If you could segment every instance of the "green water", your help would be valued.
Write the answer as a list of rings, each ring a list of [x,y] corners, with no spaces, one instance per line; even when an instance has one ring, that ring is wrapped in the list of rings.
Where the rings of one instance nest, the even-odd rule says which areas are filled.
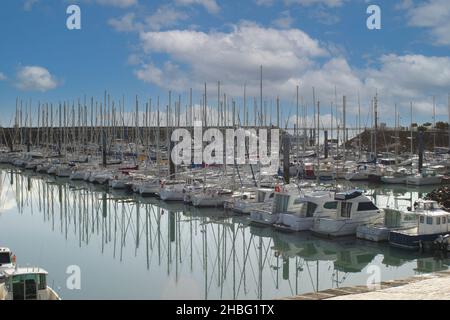
[[[41,266],[49,272],[48,284],[58,292],[63,299],[271,299],[339,287],[366,284],[376,269],[382,280],[405,278],[418,273],[425,273],[447,269],[450,260],[391,248],[386,244],[382,245],[353,239],[328,240],[316,238],[307,233],[291,234],[281,233],[268,228],[258,228],[249,225],[248,218],[214,209],[197,209],[181,204],[168,204],[152,198],[143,198],[121,192],[108,192],[103,188],[84,183],[76,183],[7,167],[0,167],[0,246],[10,247],[17,256],[18,264],[22,266]],[[404,187],[378,188],[365,184],[355,186],[371,192],[377,205],[405,208],[413,201],[429,192],[433,188],[411,189]],[[81,271],[81,290],[70,290],[67,286],[67,267],[74,265],[79,266]]]

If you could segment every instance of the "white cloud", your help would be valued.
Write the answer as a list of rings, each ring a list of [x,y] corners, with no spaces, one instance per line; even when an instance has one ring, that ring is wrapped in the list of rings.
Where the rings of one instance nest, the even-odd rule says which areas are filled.
[[[328,52],[319,46],[319,42],[311,38],[305,33],[300,30],[279,30],[271,28],[264,28],[254,24],[242,23],[234,27],[230,33],[212,32],[207,33],[189,30],[175,30],[160,32],[141,32],[140,37],[143,49],[146,54],[161,53],[168,54],[172,63],[188,65],[191,79],[201,81],[216,81],[220,79],[227,83],[235,83],[240,86],[247,80],[254,79],[260,65],[264,65],[265,78],[269,81],[281,82],[304,71],[313,63],[312,58],[326,56]]]
[[[176,3],[180,5],[199,5],[203,6],[209,13],[217,14],[220,10],[220,6],[217,4],[216,0],[176,0]]]
[[[112,6],[116,7],[125,8],[137,5],[138,4],[138,0],[96,0],[98,4]]]
[[[402,0],[394,7],[398,10],[403,10],[412,8],[414,4],[413,1],[414,0]]]
[[[368,71],[366,84],[372,87],[387,91],[399,98],[405,99],[419,96],[424,92],[431,94],[438,92],[444,92],[450,88],[450,57],[429,57],[421,55],[408,55],[400,56],[392,54],[383,56],[379,59],[382,65],[380,69],[373,69]]]
[[[23,5],[23,9],[26,11],[31,11],[33,7],[39,0],[25,0]]]
[[[255,2],[258,6],[262,6],[269,7],[273,5],[274,4],[274,0],[255,0]]]
[[[116,31],[121,32],[125,32],[140,31],[149,30],[158,31],[162,29],[176,26],[179,22],[188,18],[187,14],[181,11],[177,10],[171,6],[167,5],[163,5],[156,10],[153,14],[142,19],[142,22],[138,20],[135,13],[128,13],[119,18],[112,18],[108,20],[108,24],[112,26]]]
[[[273,21],[272,22],[273,25],[279,28],[286,29],[290,28],[294,21],[290,13],[291,12],[287,10],[282,12],[281,12],[278,18]]]
[[[450,57],[434,57],[419,55],[384,55],[377,58],[376,66],[365,69],[353,68],[341,54],[336,54],[324,44],[310,37],[302,31],[297,29],[280,30],[262,27],[248,22],[236,25],[228,32],[204,32],[185,30],[174,30],[159,32],[140,32],[143,62],[134,68],[136,77],[147,83],[174,90],[186,90],[191,87],[201,92],[205,82],[210,83],[221,81],[223,91],[232,96],[242,96],[244,83],[246,84],[248,96],[259,96],[259,67],[263,64],[263,79],[264,95],[270,99],[278,95],[286,101],[291,101],[295,95],[295,86],[300,85],[301,94],[310,107],[312,103],[312,88],[315,87],[316,99],[321,101],[326,111],[335,99],[335,88],[337,92],[339,106],[342,104],[342,95],[347,95],[349,120],[357,111],[357,97],[360,93],[364,117],[368,114],[371,99],[377,91],[379,95],[379,109],[381,117],[391,115],[394,104],[398,104],[400,111],[409,114],[409,104],[412,100],[416,106],[414,112],[429,117],[433,94],[438,97],[438,114],[446,114],[447,93],[450,87]],[[167,62],[160,64],[150,62],[153,54],[163,54],[167,56]]]
[[[296,4],[304,6],[324,6],[332,8],[339,7],[349,0],[283,0],[284,4],[288,6]],[[271,7],[275,2],[277,0],[254,0],[255,4],[259,6]],[[412,1],[410,0],[403,0],[406,1]]]
[[[343,3],[349,0],[284,0],[287,5],[295,4],[299,4],[304,6],[323,5],[327,6],[328,7],[339,7],[343,5]]]
[[[20,67],[17,73],[17,81],[16,85],[19,89],[27,91],[39,91],[44,92],[56,88],[59,84],[56,78],[45,68],[38,66],[23,66],[25,67]]]
[[[137,65],[141,63],[142,63],[142,58],[140,54],[136,53],[133,53],[129,55],[127,59],[127,63],[130,65]]]
[[[413,5],[409,2],[409,11],[408,9],[409,23],[411,26],[427,28],[429,29],[434,41],[435,45],[443,45],[447,46],[450,45],[450,2],[447,0],[429,0],[418,5]]]
[[[273,5],[274,4],[274,0],[255,0],[256,5],[261,6],[269,7]]]
[[[170,6],[166,5],[158,8],[155,13],[145,19],[145,23],[147,27],[151,30],[159,30],[163,28],[172,27],[178,24],[179,21],[185,20],[189,17],[186,13],[179,11]]]
[[[141,80],[148,83],[154,84],[160,87],[168,87],[185,88],[189,86],[189,82],[185,74],[180,71],[178,66],[168,61],[164,65],[161,69],[152,64],[146,64],[142,65],[140,69],[136,70],[135,73],[136,77]]]
[[[126,32],[135,31],[139,28],[135,21],[135,14],[133,13],[128,13],[123,16],[119,18],[112,18],[108,20],[108,24],[112,26],[116,31],[122,32]]]
[[[0,72],[0,81],[3,81],[7,79],[7,77],[4,73]]]

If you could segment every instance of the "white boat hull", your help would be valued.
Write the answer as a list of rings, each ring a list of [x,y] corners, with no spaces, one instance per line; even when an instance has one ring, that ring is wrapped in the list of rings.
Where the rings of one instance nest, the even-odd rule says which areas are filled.
[[[381,182],[385,183],[386,184],[405,184],[406,182],[406,177],[398,177],[384,176],[382,177],[381,178]]]
[[[279,217],[278,213],[273,214],[273,213],[266,211],[252,211],[250,214],[250,219],[252,223],[261,225],[265,225],[270,226],[276,223]]]
[[[406,182],[409,185],[415,185],[419,186],[424,185],[437,185],[441,184],[442,178],[442,176],[430,176],[426,177],[418,176],[413,176],[411,177],[407,177]]]
[[[356,235],[358,227],[362,225],[375,224],[381,219],[382,215],[378,214],[379,215],[366,216],[358,218],[346,219],[342,219],[320,218],[315,220],[311,231],[316,234],[329,237],[335,237]]]

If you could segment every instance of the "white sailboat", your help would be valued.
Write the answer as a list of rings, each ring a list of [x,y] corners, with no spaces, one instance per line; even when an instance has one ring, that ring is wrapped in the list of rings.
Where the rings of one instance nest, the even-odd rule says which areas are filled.
[[[406,184],[409,185],[421,186],[426,185],[437,185],[441,184],[443,176],[444,175],[438,174],[437,174],[433,171],[428,171],[426,170],[421,173],[418,173],[414,175],[408,176],[406,179]]]
[[[381,177],[381,182],[385,183],[386,184],[406,184],[407,177],[409,176],[409,171],[405,168],[398,168],[400,169],[393,171],[389,171],[388,169],[388,174]]]

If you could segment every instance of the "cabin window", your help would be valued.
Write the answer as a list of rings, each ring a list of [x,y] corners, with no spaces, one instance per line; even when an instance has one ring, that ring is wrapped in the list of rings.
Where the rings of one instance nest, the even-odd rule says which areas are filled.
[[[273,198],[274,197],[274,193],[271,193],[269,197],[269,198]]]
[[[369,211],[378,210],[378,208],[371,202],[362,202],[358,204],[358,211]]]
[[[326,209],[330,210],[334,210],[337,209],[337,201],[332,201],[334,202],[326,202],[323,207]]]
[[[276,194],[273,205],[273,212],[286,212],[288,208],[289,202],[290,197],[282,194]]]
[[[351,214],[352,203],[344,202],[342,202],[341,205],[341,217],[346,218],[350,218]]]
[[[301,207],[300,212],[303,216],[308,217],[312,217],[317,208],[317,204],[310,202],[303,202],[302,206]]]
[[[420,223],[423,224],[424,224],[424,216],[420,216]]]
[[[427,220],[427,224],[432,225],[433,223],[433,218],[431,217],[427,217],[426,222]]]
[[[0,265],[4,264],[8,264],[11,263],[10,254],[7,252],[4,252],[0,253]]]
[[[307,212],[306,216],[308,217],[312,217],[315,211],[316,211],[317,205],[315,203],[309,202],[307,204]]]
[[[46,275],[44,274],[40,274],[39,277],[39,285],[38,290],[46,290],[47,286],[46,279]]]
[[[442,224],[446,224],[447,222],[446,221],[446,217],[442,217]]]
[[[436,224],[439,225],[441,224],[441,219],[442,218],[438,217],[436,219]]]
[[[37,298],[36,282],[35,279],[26,279],[25,282],[25,299],[28,300],[36,300]]]

